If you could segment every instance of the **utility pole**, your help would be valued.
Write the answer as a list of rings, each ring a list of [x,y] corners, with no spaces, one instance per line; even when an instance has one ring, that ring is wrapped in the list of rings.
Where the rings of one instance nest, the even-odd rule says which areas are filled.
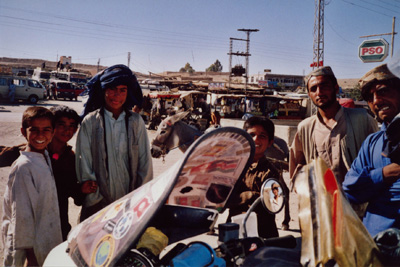
[[[99,68],[100,64],[100,59],[99,57],[97,64],[97,72],[101,71],[100,70],[100,66]]]
[[[257,32],[260,30],[258,29],[238,29],[238,31],[242,31],[246,32],[247,36],[247,39],[231,38],[230,39],[230,50],[228,54],[230,56],[229,61],[229,75],[228,90],[230,90],[231,81],[232,65],[232,55],[239,56],[245,56],[246,60],[245,79],[245,102],[246,102],[247,98],[247,90],[248,76],[249,60],[249,56],[252,56],[249,52],[250,44],[250,33],[253,32]],[[246,43],[246,51],[245,53],[241,52],[233,53],[232,50],[233,43],[231,42],[234,40],[241,41],[245,41]],[[246,103],[245,104],[244,111],[246,114]]]
[[[128,52],[128,64],[127,62],[128,69],[130,66],[130,64],[131,54],[132,53]]]
[[[314,28],[314,32],[313,55],[313,60],[312,64],[313,70],[316,66],[318,68],[324,65],[324,9],[325,3],[324,5],[325,0],[315,0],[315,9]]]
[[[392,24],[392,31],[391,33],[377,34],[372,35],[360,36],[360,38],[365,38],[379,36],[387,35],[391,35],[391,57],[393,57],[394,45],[394,35],[398,34],[395,31],[395,21],[396,17],[393,17]]]
[[[394,35],[398,33],[395,33],[395,17],[393,17],[392,28],[392,33],[391,44],[392,42],[391,51],[391,57],[393,57],[394,45]]]

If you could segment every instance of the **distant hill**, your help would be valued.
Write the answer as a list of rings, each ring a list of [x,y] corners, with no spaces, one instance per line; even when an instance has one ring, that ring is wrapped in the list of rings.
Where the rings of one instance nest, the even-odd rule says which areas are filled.
[[[356,88],[354,87],[358,84],[359,78],[355,79],[355,78],[351,79],[338,79],[338,82],[339,86],[343,88],[344,89],[351,89]]]
[[[24,68],[29,68],[34,69],[37,67],[41,67],[44,62],[46,67],[46,68],[55,70],[57,65],[57,62],[53,61],[49,61],[41,59],[26,59],[16,58],[0,57],[0,65],[5,66],[17,67]],[[104,69],[108,66],[101,66],[77,63],[72,63],[73,68],[80,70],[84,72],[88,72],[92,75],[96,74],[99,66],[99,69]]]
[[[28,59],[18,58],[0,57],[0,66],[16,67],[25,68],[35,69],[37,67],[41,67],[44,62],[46,67],[46,68],[52,70],[56,70],[57,62],[53,61],[49,61],[41,59]],[[191,74],[176,72],[165,72],[157,75],[153,73],[156,78],[157,76],[164,77],[174,77],[179,76],[181,80],[191,80],[195,78],[200,80],[207,81],[217,81],[222,80],[219,82],[226,80],[229,75],[227,72],[221,73],[216,72],[214,76],[210,71],[206,73],[202,72],[198,72]],[[99,65],[101,66],[85,64],[77,63],[72,63],[73,68],[77,69],[80,71],[88,73],[93,76],[98,72],[98,69],[102,70],[108,67],[108,66]],[[339,86],[345,89],[352,89],[358,84],[358,79],[338,79]],[[151,75],[139,73],[135,72],[138,78],[138,79],[145,78],[151,78]],[[214,77],[208,77],[208,80],[203,76],[212,76]]]

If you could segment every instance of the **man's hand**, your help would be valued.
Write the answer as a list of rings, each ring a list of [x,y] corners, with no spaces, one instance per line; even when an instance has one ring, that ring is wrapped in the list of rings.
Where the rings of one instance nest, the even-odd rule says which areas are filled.
[[[253,201],[259,197],[259,193],[250,191],[245,191],[240,194],[241,203],[239,204],[243,204],[248,202],[249,201],[253,202]]]
[[[90,180],[82,183],[81,188],[82,193],[86,194],[95,193],[97,190],[98,186],[96,181],[92,181]]]
[[[397,181],[400,177],[400,165],[395,163],[391,163],[383,168],[383,176],[384,182],[390,185]]]

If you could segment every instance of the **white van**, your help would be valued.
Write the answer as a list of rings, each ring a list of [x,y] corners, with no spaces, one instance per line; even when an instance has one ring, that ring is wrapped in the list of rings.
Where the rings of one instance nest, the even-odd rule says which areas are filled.
[[[27,101],[32,104],[36,104],[40,100],[44,99],[46,95],[46,91],[42,84],[38,81],[26,77],[14,76],[8,76],[0,75],[0,100],[7,100],[9,92],[9,86],[12,82],[16,86],[15,95],[15,100],[22,100]]]

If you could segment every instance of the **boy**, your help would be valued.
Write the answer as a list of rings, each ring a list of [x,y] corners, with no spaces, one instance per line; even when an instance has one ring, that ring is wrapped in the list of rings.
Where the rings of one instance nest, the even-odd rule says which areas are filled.
[[[72,150],[72,148],[67,142],[73,137],[77,130],[81,120],[79,115],[72,109],[66,106],[62,105],[50,108],[55,117],[55,131],[54,136],[48,147],[48,151],[50,155],[52,167],[56,184],[60,213],[61,225],[63,240],[66,240],[71,227],[68,217],[68,198],[72,197],[76,206],[81,206],[85,195],[81,191],[80,185],[78,182],[75,169],[75,154]],[[85,193],[93,193],[89,190],[85,186],[81,190]]]
[[[76,149],[76,167],[78,180],[82,182],[83,186],[95,191],[86,196],[83,205],[80,219],[83,221],[109,204],[122,197],[152,179],[153,173],[149,141],[144,122],[140,115],[131,111],[133,105],[141,106],[143,97],[141,89],[133,72],[126,65],[114,65],[93,77],[87,86],[92,90],[84,111],[85,116],[77,136]]]
[[[28,141],[25,151],[21,151],[20,157],[13,163],[7,186],[4,194],[2,232],[4,247],[4,266],[23,266],[26,260],[28,266],[41,266],[50,250],[62,242],[61,228],[56,187],[53,175],[49,156],[46,148],[53,138],[54,132],[54,114],[44,107],[28,107],[23,114],[21,132]]]
[[[231,202],[229,205],[230,210],[229,217],[231,217],[246,212],[255,200],[260,196],[261,186],[266,179],[271,178],[277,178],[282,184],[285,193],[287,196],[289,192],[281,174],[265,156],[265,151],[273,144],[274,136],[274,125],[272,121],[266,118],[256,117],[252,117],[245,121],[243,129],[247,131],[254,140],[256,149],[252,164],[251,164],[242,180],[238,181],[235,187]],[[269,238],[279,236],[275,220],[275,215],[269,213],[260,205],[258,205],[255,210],[257,215],[258,233],[260,237]],[[288,205],[285,211],[285,220],[283,225],[288,225],[290,219]]]
[[[75,156],[71,146],[67,143],[73,136],[77,130],[81,120],[76,111],[64,105],[51,107],[50,110],[54,114],[55,127],[54,136],[48,147],[49,155],[51,159],[51,163],[56,184],[60,213],[61,225],[63,240],[65,241],[71,228],[68,217],[68,198],[72,197],[76,206],[81,206],[84,196],[81,191],[80,186],[77,180],[75,168]],[[18,158],[21,150],[25,150],[26,144],[12,147],[0,147],[0,167],[9,166]],[[86,193],[92,193],[91,189],[85,187],[81,189]]]

